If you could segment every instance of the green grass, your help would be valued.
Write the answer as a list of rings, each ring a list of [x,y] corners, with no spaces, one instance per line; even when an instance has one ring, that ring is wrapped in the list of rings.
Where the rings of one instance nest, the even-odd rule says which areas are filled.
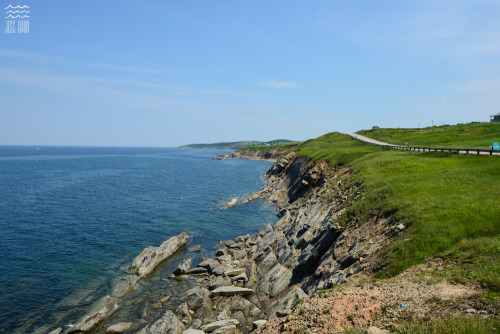
[[[429,153],[392,150],[365,144],[339,133],[331,133],[306,142],[296,147],[300,155],[308,157],[315,161],[326,160],[333,166],[338,165],[349,166],[355,176],[350,182],[360,185],[363,196],[346,210],[345,219],[351,220],[358,218],[362,222],[374,216],[390,216],[394,222],[401,223],[408,227],[402,235],[396,239],[385,254],[386,267],[377,277],[391,277],[412,266],[438,255],[460,264],[467,263],[466,270],[457,270],[448,274],[458,280],[471,280],[483,283],[494,293],[499,293],[500,257],[498,253],[498,239],[500,235],[500,157],[456,155],[433,152]],[[472,277],[466,272],[475,271],[478,275]]]
[[[499,318],[487,319],[475,316],[463,316],[459,316],[436,318],[430,320],[413,322],[407,324],[403,326],[397,326],[393,331],[393,333],[409,334],[485,334],[500,333],[500,322]]]
[[[332,165],[347,165],[356,160],[368,154],[372,154],[376,152],[383,152],[385,148],[365,144],[346,135],[340,133],[334,132],[322,136],[315,139],[307,141],[296,147],[300,156],[306,156],[310,158],[314,161],[319,161],[323,160],[327,161]]]
[[[458,280],[458,282],[463,282],[469,280],[474,280],[479,282],[485,287],[489,289],[485,297],[492,300],[497,300],[500,304],[500,267],[497,262],[500,257],[500,237],[483,237],[470,240],[466,239],[462,240],[440,255],[443,260],[457,264],[450,270],[439,271],[439,275],[449,278]]]
[[[401,144],[408,142],[408,146],[444,147],[442,148],[465,148],[488,149],[492,142],[500,142],[500,122],[492,123],[471,123],[467,124],[438,126],[419,129],[403,129],[385,128],[373,130],[363,130],[356,132],[367,137],[388,143],[390,139],[392,143],[398,142]]]
[[[392,333],[407,334],[487,334],[500,333],[500,318],[495,318],[489,319],[476,316],[447,316],[410,322],[401,325],[397,325],[392,328],[390,332]],[[363,334],[367,332],[362,328],[346,328],[343,334]]]

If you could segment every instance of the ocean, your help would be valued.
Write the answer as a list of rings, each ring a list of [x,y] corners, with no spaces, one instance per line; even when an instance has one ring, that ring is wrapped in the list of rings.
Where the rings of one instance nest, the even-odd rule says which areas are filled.
[[[172,148],[41,147],[0,146],[0,333],[44,333],[59,326],[69,326],[86,313],[94,302],[109,294],[114,281],[123,274],[122,269],[147,246],[157,246],[170,237],[187,230],[190,236],[187,247],[158,269],[151,279],[145,281],[127,305],[147,306],[162,294],[174,294],[188,287],[167,278],[171,271],[184,257],[193,256],[196,262],[203,255],[212,254],[218,241],[231,239],[239,235],[256,232],[262,227],[277,220],[272,206],[260,200],[221,211],[222,207],[233,198],[260,190],[263,183],[262,174],[271,166],[270,162],[242,160],[210,160],[217,154],[230,152],[226,150],[187,150]],[[197,254],[188,249],[194,245],[200,245],[203,251]],[[132,317],[124,312],[121,317]],[[171,307],[177,301],[173,297]]]

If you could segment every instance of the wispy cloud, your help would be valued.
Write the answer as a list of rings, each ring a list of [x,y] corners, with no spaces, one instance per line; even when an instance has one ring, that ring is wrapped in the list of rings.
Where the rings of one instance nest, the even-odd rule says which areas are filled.
[[[261,82],[261,85],[270,88],[280,89],[287,88],[295,88],[299,86],[294,82],[292,81],[286,81],[270,80],[266,80]]]
[[[47,73],[31,72],[15,70],[0,66],[0,84],[20,87],[28,91],[33,90],[49,92],[58,96],[69,96],[76,99],[86,99],[90,96],[94,98],[98,97],[109,103],[119,103],[124,105],[144,107],[146,105],[161,109],[164,105],[187,105],[201,107],[213,105],[220,106],[242,100],[243,96],[251,95],[251,93],[218,91],[186,88],[141,81],[127,80],[108,78],[90,77],[74,75],[66,75]],[[221,101],[214,103],[212,96],[220,97]],[[140,88],[155,88],[145,90]]]
[[[165,74],[184,73],[188,73],[191,71],[176,69],[163,69],[143,68],[131,66],[116,65],[112,64],[97,63],[75,60],[63,57],[55,56],[49,56],[36,53],[32,53],[0,48],[0,57],[7,58],[27,59],[33,61],[50,63],[97,68],[102,68],[119,71],[153,74]]]

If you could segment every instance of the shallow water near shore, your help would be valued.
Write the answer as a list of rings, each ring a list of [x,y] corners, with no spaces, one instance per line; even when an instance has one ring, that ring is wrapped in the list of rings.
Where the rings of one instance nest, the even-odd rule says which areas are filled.
[[[262,201],[237,206],[225,211],[220,210],[230,199],[259,190],[263,182],[260,177],[272,164],[268,162],[241,160],[214,161],[210,158],[228,150],[183,150],[172,148],[7,147],[0,147],[0,244],[1,258],[0,333],[29,333],[41,328],[41,334],[57,325],[69,325],[86,313],[93,302],[109,294],[114,280],[124,273],[119,269],[129,263],[145,247],[156,246],[173,235],[188,231],[190,238],[187,247],[168,260],[147,280],[141,281],[139,289],[123,299],[124,307],[114,317],[125,317],[127,308],[131,314],[147,309],[154,313],[169,308],[176,302],[175,298],[157,311],[148,305],[157,298],[175,294],[189,287],[189,282],[179,282],[166,279],[173,268],[186,256],[199,257],[203,254],[190,252],[188,248],[197,244],[210,253],[218,240],[231,239],[242,234],[257,232],[263,226],[276,221],[273,208]]]

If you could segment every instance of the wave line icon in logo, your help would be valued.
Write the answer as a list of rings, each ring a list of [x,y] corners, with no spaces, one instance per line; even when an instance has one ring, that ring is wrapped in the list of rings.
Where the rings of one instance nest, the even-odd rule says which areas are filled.
[[[8,8],[14,9],[18,9],[22,8],[22,9],[26,8],[30,8],[31,7],[26,5],[24,6],[18,6],[20,5],[16,6],[9,5],[4,9],[10,9]]]
[[[24,9],[29,9],[31,7],[26,5],[22,6],[15,6],[9,5],[4,9],[9,11],[4,12],[9,15],[5,17],[5,19],[9,19],[9,18],[13,19],[20,18],[20,19],[29,18],[29,15],[25,15],[31,12],[27,10]],[[12,9],[22,9],[24,10],[16,10],[14,11],[10,9]],[[11,14],[17,14],[19,15],[13,15]],[[23,14],[22,17],[20,14]]]

